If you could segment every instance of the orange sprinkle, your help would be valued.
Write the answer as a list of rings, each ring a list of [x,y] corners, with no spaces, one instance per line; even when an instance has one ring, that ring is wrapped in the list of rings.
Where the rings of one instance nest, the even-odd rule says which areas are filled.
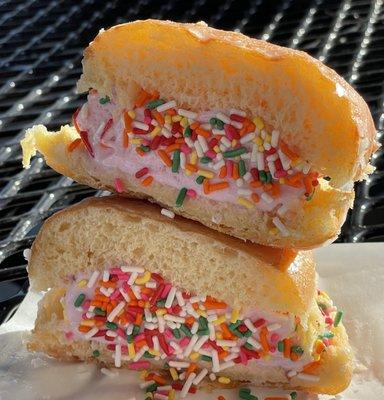
[[[152,114],[153,116],[160,126],[163,125],[164,125],[165,120],[164,119],[163,115],[156,110],[152,110]]]
[[[220,326],[223,336],[224,339],[226,339],[230,340],[234,338],[234,336],[225,323],[221,323]]]
[[[128,303],[129,305],[130,306],[138,306],[138,304],[137,300],[132,300]]]
[[[181,144],[181,145],[185,143],[185,139],[183,138],[177,138],[175,141],[175,143],[180,144]]]
[[[267,353],[271,350],[270,349],[267,336],[268,336],[268,330],[266,326],[263,326],[260,331],[260,342],[264,351]]]
[[[102,304],[102,302],[96,300],[92,300],[90,304],[91,306],[98,307],[100,308]]]
[[[101,280],[99,280],[98,283],[98,285],[109,288],[115,288],[116,286],[116,282],[109,282],[111,281],[105,282]]]
[[[149,97],[148,102],[150,101],[157,100],[159,97],[159,93],[156,89],[151,95],[150,93],[150,99]]]
[[[142,289],[141,287],[141,292],[142,294],[151,295],[153,293],[153,289],[145,287],[143,287]]]
[[[225,358],[229,353],[227,351],[223,350],[221,351],[219,351],[218,356],[219,360],[221,360]]]
[[[176,150],[178,150],[182,147],[180,146],[182,145],[175,143],[174,144],[167,146],[165,150],[168,153],[170,153]]]
[[[227,181],[223,181],[214,184],[210,184],[209,187],[209,191],[212,192],[214,191],[221,190],[225,189],[229,187],[229,183]]]
[[[213,309],[225,309],[227,308],[227,304],[223,302],[213,301],[206,301],[205,300],[204,305],[206,309],[206,310]]]
[[[100,321],[96,320],[95,322],[95,326],[99,328],[101,328],[104,324],[105,322],[104,321]]]
[[[195,318],[192,316],[187,316],[185,320],[186,324],[189,325],[193,325],[194,321],[195,323]]]
[[[238,164],[236,163],[233,164],[232,178],[235,180],[237,180],[239,177]]]
[[[218,400],[226,400],[226,398],[224,396],[220,395],[219,397],[218,395]]]
[[[85,326],[79,326],[78,330],[79,332],[86,333],[92,329],[91,327]]]
[[[280,145],[280,147],[284,154],[285,153],[291,160],[295,160],[299,158],[298,155],[291,150],[289,148],[281,139],[279,143]]]
[[[136,149],[135,149],[137,153],[141,156],[144,156],[146,154],[140,147],[136,147]]]
[[[264,184],[260,181],[251,181],[250,184],[251,187],[254,188],[258,188],[262,186]]]
[[[193,131],[194,130],[198,128],[200,124],[197,122],[195,122],[191,124],[190,127]]]
[[[246,134],[254,131],[255,129],[255,124],[251,121],[249,119],[245,118],[243,123],[243,127],[239,130],[239,134],[240,136],[244,136]]]
[[[219,177],[222,179],[226,177],[227,175],[227,168],[225,165],[221,167],[220,170]]]
[[[252,193],[251,197],[254,203],[258,203],[260,199],[258,194],[256,193]]]
[[[132,119],[126,110],[123,115],[124,119],[125,131],[126,129],[129,134],[132,130],[132,124],[133,120]]]
[[[137,315],[136,313],[135,324],[136,325],[140,326],[142,322],[143,316],[141,313],[138,313]]]
[[[292,352],[290,356],[291,361],[295,361],[299,360],[300,357],[301,356],[297,353]]]
[[[107,296],[101,295],[95,295],[95,300],[96,300],[104,302],[109,302],[109,298]]]
[[[109,305],[108,303],[106,310],[107,308],[107,314],[110,314],[112,311],[114,307],[113,306],[110,302]]]
[[[309,176],[305,176],[303,180],[305,188],[306,193],[309,194],[312,192],[312,180]]]
[[[143,89],[142,89],[139,94],[134,104],[136,108],[138,108],[142,107],[147,100],[151,97],[149,93],[148,93]]]
[[[271,193],[272,197],[274,197],[275,198],[280,196],[280,185],[276,183],[274,183],[272,184]]]
[[[291,340],[290,338],[286,338],[283,340],[284,344],[284,357],[286,358],[290,358],[291,350]]]
[[[210,192],[210,188],[209,179],[205,178],[203,182],[203,188],[204,194],[208,195]]]
[[[174,116],[177,114],[175,109],[171,108],[173,109],[168,109],[166,112],[167,115]]]
[[[197,172],[198,170],[198,168],[196,166],[189,163],[187,163],[185,167],[186,169],[187,170],[191,172]]]
[[[187,369],[186,373],[187,375],[187,376],[193,372],[197,369],[197,364],[193,363],[191,363]]]
[[[211,137],[211,133],[208,131],[200,127],[196,128],[195,130],[197,134],[206,138],[210,138]]]
[[[152,184],[154,178],[152,177],[154,176],[148,176],[141,182],[142,186],[146,187],[150,185],[151,185],[151,182]]]
[[[192,306],[194,309],[195,310],[199,309],[199,307],[198,303],[193,303]]]
[[[136,346],[138,350],[139,349],[146,345],[147,343],[145,339],[141,339],[143,340],[140,340],[136,342],[135,343],[135,348]]]
[[[138,306],[142,308],[144,308],[145,304],[145,301],[143,300],[139,300],[138,302]]]
[[[172,161],[169,157],[167,153],[163,150],[158,150],[158,154],[162,160],[163,162],[166,166],[171,167],[172,165]]]
[[[126,148],[129,146],[129,141],[128,130],[126,129],[124,129],[123,134],[123,147]]]
[[[166,383],[166,379],[160,376],[161,375],[154,374],[153,375],[150,380],[153,380],[160,385],[165,385]]]
[[[75,149],[80,145],[82,141],[81,138],[78,138],[76,139],[69,144],[67,148],[68,152],[72,152]]]
[[[315,361],[310,363],[309,363],[304,366],[303,368],[303,372],[306,373],[311,374],[315,374],[321,363],[319,362],[321,361]]]
[[[321,353],[325,350],[326,347],[324,343],[320,341],[319,340],[316,344],[316,345],[315,349],[316,353],[320,354]]]

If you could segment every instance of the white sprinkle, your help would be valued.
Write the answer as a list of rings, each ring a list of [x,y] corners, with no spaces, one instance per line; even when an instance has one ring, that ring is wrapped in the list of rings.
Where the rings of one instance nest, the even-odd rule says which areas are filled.
[[[273,130],[271,136],[271,146],[275,148],[277,147],[279,139],[279,132],[275,130]]]
[[[222,371],[226,369],[234,366],[235,364],[235,362],[231,360],[232,361],[225,362],[220,365],[220,371]]]
[[[196,334],[198,330],[199,325],[197,321],[195,321],[192,326],[191,328],[191,332],[192,334]]]
[[[218,160],[223,160],[223,154],[221,153],[217,153],[216,158]]]
[[[160,315],[158,317],[159,332],[162,333],[164,333],[165,327],[165,322],[164,318]]]
[[[176,103],[173,99],[172,101],[170,101],[158,106],[156,109],[159,112],[163,112],[169,109],[176,107]]]
[[[168,395],[164,395],[159,393],[155,393],[153,398],[155,399],[153,400],[166,400],[168,399]]]
[[[213,373],[212,372],[209,376],[209,377],[211,381],[215,381],[216,379],[216,375]]]
[[[171,131],[164,126],[163,126],[161,131],[162,135],[166,137],[167,138],[173,137],[172,136],[172,135]]]
[[[99,289],[101,293],[107,297],[111,297],[109,296],[113,293],[113,289],[112,288],[99,287],[101,288]],[[110,290],[112,289],[112,291]]]
[[[185,318],[180,317],[175,315],[165,314],[163,318],[167,321],[171,321],[177,323],[183,323],[185,322]]]
[[[100,372],[105,375],[109,377],[113,378],[118,376],[118,371],[114,372],[106,368],[101,368]]]
[[[156,126],[158,126],[159,125],[157,121],[155,120],[157,119],[152,119],[151,121],[151,125]]]
[[[297,372],[293,370],[292,370],[287,373],[287,377],[291,378],[297,375]]]
[[[137,278],[138,277],[138,273],[136,272],[132,272],[132,274],[131,274],[129,279],[127,283],[129,284],[127,285],[133,285],[133,284]]]
[[[218,346],[225,347],[233,347],[237,345],[237,342],[233,340],[217,340],[216,342]]]
[[[239,116],[244,117],[246,116],[246,112],[244,111],[232,108],[231,110],[230,108],[230,115],[234,114]]]
[[[264,156],[263,153],[259,152],[257,154],[257,168],[259,171],[263,171],[265,168]]]
[[[250,182],[252,180],[252,176],[250,172],[246,172],[246,173],[243,177],[243,178],[246,182]]]
[[[112,338],[116,338],[117,337],[117,333],[115,331],[111,330],[107,330],[106,333],[106,335]]]
[[[188,377],[184,384],[182,389],[180,393],[180,398],[184,398],[187,396],[188,392],[192,385],[193,380],[196,378],[196,373],[191,373]]]
[[[194,346],[193,349],[194,352],[198,352],[203,345],[208,341],[209,337],[210,336],[205,335],[200,337]]]
[[[266,157],[266,160],[269,162],[276,161],[278,158],[278,153],[275,152],[275,153]]]
[[[302,170],[303,174],[306,174],[304,175],[308,174],[308,171],[309,173],[311,167],[310,166],[309,164],[305,163]]]
[[[134,324],[129,324],[126,331],[127,335],[131,335],[133,331],[134,326],[132,325]]]
[[[118,316],[118,315],[123,309],[126,303],[122,301],[111,311],[112,312],[108,315],[107,319],[110,323],[111,322],[115,319],[114,318]]]
[[[184,372],[182,373],[180,373],[179,376],[179,380],[182,381],[185,379],[186,375],[186,373]]]
[[[255,136],[255,132],[250,132],[252,133],[249,133],[241,138],[240,141],[241,144],[245,144],[251,141],[252,141]]]
[[[29,262],[31,255],[31,249],[27,248],[23,250],[23,256],[26,261]]]
[[[190,364],[189,362],[181,361],[176,361],[173,360],[169,361],[169,366],[175,368],[187,368],[191,365]]]
[[[202,148],[199,141],[195,141],[194,144],[194,146],[196,150],[196,152],[198,156],[198,158],[202,158],[204,155]]]
[[[93,337],[99,330],[97,327],[93,327],[93,328],[86,333],[85,333],[84,337],[85,339],[89,339]]]
[[[228,356],[227,355],[224,359],[225,362],[233,360],[238,357],[238,352],[232,352],[234,353],[230,353]]]
[[[148,131],[149,129],[149,125],[146,124],[142,122],[138,121],[137,122],[136,120],[132,122],[132,127],[135,127],[145,131]]]
[[[208,372],[207,368],[203,368],[205,369],[202,369],[193,381],[193,383],[195,386],[199,384],[204,378],[208,373]]]
[[[184,139],[189,148],[193,148],[194,147],[194,143],[190,137],[184,137]]]
[[[189,301],[189,302],[193,304],[194,303],[196,303],[200,301],[200,297],[198,296],[194,296],[190,298]]]
[[[216,129],[212,129],[212,133],[215,135],[225,135],[225,131],[223,128],[222,130]]]
[[[149,380],[151,381],[145,381],[141,383],[140,383],[139,387],[142,389],[144,389],[148,387],[154,383],[156,382],[153,380]]]
[[[296,377],[302,380],[313,382],[318,382],[320,379],[320,377],[318,376],[302,373],[298,373]]]
[[[207,142],[204,136],[200,135],[199,134],[197,138],[200,144],[203,151],[203,152],[207,152],[209,149]]]
[[[195,317],[195,318],[199,318],[199,314],[195,311],[191,303],[187,303],[186,307],[188,314],[189,314]]]
[[[208,327],[210,335],[210,340],[215,340],[215,338],[216,338],[214,325],[212,323],[208,323]]]
[[[153,330],[157,328],[157,325],[153,323],[151,323],[145,322],[144,325],[145,328],[149,330]]]
[[[288,170],[289,169],[291,164],[291,160],[286,156],[284,152],[282,152],[279,148],[277,152],[281,161],[283,169],[286,170]]]
[[[146,270],[142,267],[128,266],[124,266],[120,267],[123,272],[129,272],[134,273],[132,272],[140,273],[144,273],[145,271]]]
[[[184,170],[185,170],[186,166],[186,157],[185,153],[181,152],[180,155],[180,168]]]
[[[185,301],[183,297],[181,292],[180,291],[176,291],[176,298],[178,303],[180,307],[183,307],[185,305]]]
[[[115,367],[120,368],[121,366],[121,345],[117,344],[115,347],[115,356],[114,360],[115,364]]]
[[[103,282],[108,282],[109,280],[110,275],[108,270],[104,270],[103,272],[103,276],[102,278]]]
[[[227,124],[230,124],[231,122],[230,118],[225,115],[226,114],[221,113],[217,113],[216,116],[216,118],[220,119],[222,121]]]
[[[257,164],[257,158],[258,150],[258,146],[254,143],[252,148],[251,159],[251,163],[253,164]]]
[[[249,318],[248,318],[244,320],[244,323],[247,328],[253,333],[255,333],[257,330]]]
[[[148,308],[144,308],[144,314],[146,322],[152,322],[152,314]]]
[[[223,136],[220,140],[220,141],[225,147],[226,148],[232,147],[231,146],[231,141],[225,136]]]
[[[196,120],[198,116],[198,114],[194,112],[187,110],[182,109],[178,109],[178,114],[185,117],[189,119]]]
[[[218,170],[224,166],[225,166],[225,161],[223,160],[221,160],[217,162],[213,165],[213,169],[217,171]],[[219,152],[218,156],[220,154]]]
[[[247,339],[247,343],[248,343],[254,347],[254,348],[259,349],[262,347],[261,344],[252,337],[250,337]]]
[[[263,146],[265,150],[270,150],[271,148],[271,147],[270,143],[265,142],[264,141]]]
[[[246,160],[250,159],[251,157],[251,153],[248,152],[248,153],[241,154],[240,157],[241,159]]]
[[[141,293],[139,287],[137,285],[133,285],[132,284],[131,289],[137,299],[141,299]]]
[[[172,307],[173,302],[176,294],[176,287],[174,286],[173,285],[169,292],[164,306],[166,307],[164,308],[168,308]]]
[[[170,343],[169,343],[171,347],[175,350],[176,353],[181,353],[182,351],[181,347],[175,342],[174,341],[170,341]]]
[[[273,177],[274,177],[276,172],[276,168],[274,162],[268,162],[268,167],[270,172]]]
[[[336,92],[337,96],[342,97],[345,95],[345,89],[338,83],[336,83]]]
[[[130,299],[126,292],[122,289],[124,288],[119,288],[119,291],[123,297],[126,302],[130,302]]]
[[[238,189],[237,192],[238,195],[241,196],[250,196],[252,193],[252,191],[248,189]]]
[[[244,184],[244,182],[242,178],[238,178],[236,181],[237,188],[238,186],[239,188],[243,186]]]
[[[135,362],[141,359],[145,352],[149,350],[149,347],[146,345],[144,345],[139,351],[139,353],[138,351],[133,359],[134,363]]]
[[[272,220],[273,224],[278,228],[281,233],[283,237],[286,237],[290,235],[290,233],[288,229],[285,226],[278,217],[274,217]],[[264,192],[263,194],[265,194]]]
[[[277,210],[277,214],[281,217],[283,217],[290,208],[288,205],[281,205]]]
[[[157,389],[159,391],[168,391],[172,389],[172,386],[170,385],[166,385],[162,386],[158,386]],[[168,398],[167,396],[166,398]]]
[[[204,355],[210,357],[211,357],[211,352],[207,351],[203,349],[200,349],[198,352],[199,354]]]
[[[281,328],[281,324],[275,323],[268,325],[267,328],[269,332],[275,331]]]
[[[168,210],[164,208],[161,209],[161,214],[169,218],[173,219],[175,216],[174,212],[173,212],[170,210]]]
[[[160,351],[160,349],[159,340],[157,336],[153,336],[152,338],[153,344],[153,348],[156,352]]]
[[[217,320],[218,316],[217,316],[216,312],[213,314],[208,316],[207,319],[208,322],[212,322],[216,320]],[[211,311],[216,311],[214,310],[208,310]]]
[[[95,285],[97,278],[98,280],[99,275],[99,272],[98,271],[94,271],[91,276],[87,284],[88,289],[89,288],[91,288]]]
[[[219,362],[218,353],[214,348],[211,353],[212,361],[212,371],[215,372],[219,372],[220,370],[220,366]]]
[[[241,129],[243,127],[243,123],[242,123],[238,121],[231,120],[231,125],[237,129]]]
[[[272,203],[273,202],[273,198],[266,193],[264,191],[261,195],[262,200],[263,200],[268,204]]]
[[[184,357],[188,357],[192,351],[192,350],[199,338],[199,336],[197,336],[196,334],[191,337],[190,341],[184,350]]]

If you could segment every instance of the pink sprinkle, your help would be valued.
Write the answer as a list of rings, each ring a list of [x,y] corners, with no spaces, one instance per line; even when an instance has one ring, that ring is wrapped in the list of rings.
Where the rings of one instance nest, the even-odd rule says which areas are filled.
[[[83,312],[82,317],[82,319],[85,319],[83,320],[88,319],[85,312],[84,314]]]
[[[245,351],[240,350],[240,355],[241,363],[245,365],[247,364],[248,360],[248,359],[245,353],[243,352]]]
[[[118,335],[119,336],[125,339],[126,337],[126,335],[123,329],[119,327],[116,331],[116,332]]]
[[[270,346],[270,351],[271,353],[275,353],[276,349],[276,347],[274,346]]]
[[[327,317],[325,320],[325,323],[329,325],[333,324],[333,319],[331,317]]]
[[[233,161],[229,160],[227,160],[226,163],[227,172],[227,176],[232,177],[233,173],[233,165],[234,165]]]
[[[235,139],[240,139],[240,136],[236,129],[232,125],[228,124],[224,124],[224,130],[228,139],[232,140]]]
[[[173,338],[173,335],[170,329],[166,329],[164,332],[165,336],[167,336],[169,338]]]
[[[190,340],[186,335],[179,343],[180,346],[183,347],[187,346]]]
[[[146,146],[150,146],[151,142],[150,140],[146,139],[144,139],[142,143],[142,144]]]
[[[118,273],[117,276],[118,274],[118,279],[121,280],[129,280],[131,274],[129,273]]]
[[[146,369],[150,367],[150,362],[148,361],[137,361],[132,363],[127,366],[129,368],[127,369],[135,370]]]
[[[115,290],[110,297],[111,300],[115,300],[119,297],[120,293],[118,289],[115,289]]]
[[[111,268],[110,271],[111,274],[121,274],[122,272],[120,268],[114,267],[115,268]]]
[[[117,192],[118,193],[122,193],[124,189],[123,183],[120,178],[116,178],[115,181],[115,188]]]
[[[149,296],[145,294],[141,294],[141,299],[145,301],[149,300]]]
[[[73,339],[74,335],[73,332],[66,332],[65,335],[65,337],[69,340]]]
[[[127,354],[128,352],[128,347],[126,345],[122,345],[121,348],[122,355],[123,354]]]
[[[270,340],[272,343],[276,343],[279,339],[280,338],[279,334],[275,333],[273,333],[270,338]]]
[[[188,189],[186,194],[187,194],[188,197],[195,198],[197,195],[196,191],[192,189]]]
[[[145,337],[144,333],[141,333],[137,335],[134,339],[135,342],[137,342],[141,340],[145,339]]]
[[[166,297],[171,289],[172,287],[173,286],[169,283],[167,283],[164,288],[161,294],[161,297]]]
[[[86,302],[85,300],[82,306],[82,308],[84,311],[88,311],[90,307],[91,302],[90,300],[86,300]]]
[[[217,153],[216,152],[212,150],[208,150],[205,154],[207,156],[212,159],[215,159],[217,155]]]
[[[144,123],[148,125],[150,125],[152,120],[151,117],[145,117],[144,119]]]
[[[275,172],[274,175],[275,178],[281,178],[287,176],[287,172],[283,170],[279,170]]]
[[[181,148],[180,148],[183,153],[187,155],[189,155],[192,151],[189,147],[188,145],[184,144],[182,144]]]

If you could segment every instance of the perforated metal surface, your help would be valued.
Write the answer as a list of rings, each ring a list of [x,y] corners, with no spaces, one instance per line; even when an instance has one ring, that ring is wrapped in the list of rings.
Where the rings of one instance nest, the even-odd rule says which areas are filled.
[[[260,0],[201,0],[186,2],[182,0],[138,0],[134,2],[91,0],[9,0],[0,3],[0,306],[0,321],[22,297],[27,287],[25,263],[21,251],[30,245],[43,220],[52,213],[85,197],[100,193],[60,176],[46,166],[41,158],[35,158],[29,171],[22,170],[19,142],[25,129],[36,123],[42,123],[54,129],[69,121],[73,112],[83,101],[75,92],[75,84],[81,72],[81,55],[83,49],[99,30],[121,22],[152,17],[180,21],[204,21],[217,28],[232,29],[279,44],[304,50],[331,66],[352,83],[368,102],[378,128],[384,130],[384,67],[384,1],[352,0],[339,1],[321,0],[288,0],[282,1]],[[340,241],[367,241],[384,240],[384,154],[381,148],[373,159],[377,170],[367,182],[358,185],[355,206],[342,230]]]

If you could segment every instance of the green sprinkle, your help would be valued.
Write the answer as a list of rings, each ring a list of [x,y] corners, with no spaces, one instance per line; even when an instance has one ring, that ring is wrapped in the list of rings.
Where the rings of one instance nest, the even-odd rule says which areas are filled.
[[[107,321],[105,324],[108,329],[115,330],[118,328],[117,324],[112,322]]]
[[[141,145],[140,147],[142,151],[146,152],[146,153],[150,151],[150,147],[148,146]]]
[[[270,172],[267,172],[266,175],[266,183],[271,183],[272,181],[272,176]]]
[[[292,392],[291,394],[290,392],[291,400],[297,400],[298,396],[297,398],[297,392]]]
[[[187,189],[186,188],[182,188],[179,192],[179,193],[176,199],[176,207],[180,207],[182,206],[185,199],[187,193]]]
[[[134,325],[132,334],[135,336],[140,332],[140,326],[136,325]]]
[[[172,164],[172,171],[173,173],[177,173],[179,171],[180,163],[180,150],[175,150],[173,155]]]
[[[85,296],[82,292],[76,299],[74,303],[75,308],[76,307],[80,307],[83,303],[85,299]]]
[[[279,352],[283,352],[284,350],[284,343],[283,341],[279,341],[277,347]]]
[[[308,201],[312,200],[313,197],[315,193],[315,189],[313,189],[312,193],[308,196],[306,196],[306,201]]]
[[[186,137],[190,137],[192,133],[190,126],[189,125],[185,128],[184,132],[184,136]]]
[[[321,310],[326,311],[328,307],[325,303],[318,303],[319,308],[321,308]]]
[[[152,397],[148,396],[143,400],[153,400]]]
[[[237,320],[236,323],[232,323],[229,325],[229,329],[232,330],[234,330],[238,328],[238,327],[241,323],[241,321],[239,320]]]
[[[252,332],[249,330],[248,330],[244,332],[243,335],[243,336],[248,338],[248,337],[252,336]]]
[[[330,339],[334,337],[334,333],[330,332],[325,332],[324,334],[320,335],[319,336],[320,339],[325,338]]]
[[[127,335],[127,342],[129,343],[133,343],[133,335],[131,334],[132,335]]]
[[[158,100],[154,100],[147,103],[146,108],[149,109],[154,109],[161,105],[165,103],[166,102],[162,99],[156,99]]]
[[[341,311],[337,311],[334,321],[334,327],[337,327],[340,323],[342,319],[343,315],[343,312]]]
[[[101,316],[105,316],[106,314],[106,312],[100,308],[98,307],[97,307],[94,309],[94,313],[97,315]]]
[[[95,358],[100,356],[100,354],[99,350],[94,350],[92,354]]]
[[[178,339],[181,337],[181,334],[179,329],[175,328],[172,332],[175,338]]]
[[[291,347],[291,350],[293,353],[302,354],[304,353],[304,350],[299,346],[295,345]]]
[[[155,358],[155,356],[147,351],[142,355],[146,358]]]
[[[198,336],[202,336],[209,335],[210,331],[209,333],[209,329],[205,329],[203,330],[198,330],[197,333]]]
[[[211,362],[212,360],[212,358],[208,356],[204,355],[202,355],[200,359],[203,361],[206,361]]]
[[[210,121],[209,121],[212,126],[217,129],[222,130],[224,129],[224,122],[221,120],[217,118],[211,118]]]
[[[265,183],[267,180],[267,176],[266,172],[262,170],[263,171],[259,171],[259,178],[261,182]]]
[[[202,184],[205,178],[204,176],[198,176],[196,179],[196,183],[200,185]]]
[[[180,328],[180,330],[186,335],[184,336],[191,337],[192,337],[192,334],[189,328],[184,324],[182,324]]]
[[[106,104],[110,102],[110,100],[109,96],[105,96],[105,97],[99,99],[99,103],[103,105]]]
[[[245,147],[241,147],[239,148],[234,150],[230,150],[223,153],[223,157],[226,158],[233,158],[241,155],[247,152],[247,150]]]
[[[251,389],[247,388],[240,388],[239,393],[240,394],[245,393],[249,394],[251,393]]]
[[[202,316],[200,316],[198,320],[199,326],[198,330],[204,330],[208,328],[208,322],[206,318]]]
[[[240,177],[243,177],[246,173],[246,167],[245,162],[244,160],[240,160],[239,163],[239,173]]]
[[[154,383],[150,385],[146,388],[146,392],[153,392],[157,390],[158,384],[156,383]]]
[[[162,308],[165,306],[166,300],[167,299],[162,299],[164,300],[160,300],[156,302],[157,307]]]
[[[205,156],[201,158],[200,161],[202,164],[207,164],[213,160],[209,157],[207,156]]]
[[[251,394],[251,390],[247,388],[241,388],[239,391],[239,397],[240,399],[249,400],[257,400],[259,399],[255,396]]]
[[[244,347],[250,350],[252,350],[254,348],[250,343],[246,342],[244,345]]]

